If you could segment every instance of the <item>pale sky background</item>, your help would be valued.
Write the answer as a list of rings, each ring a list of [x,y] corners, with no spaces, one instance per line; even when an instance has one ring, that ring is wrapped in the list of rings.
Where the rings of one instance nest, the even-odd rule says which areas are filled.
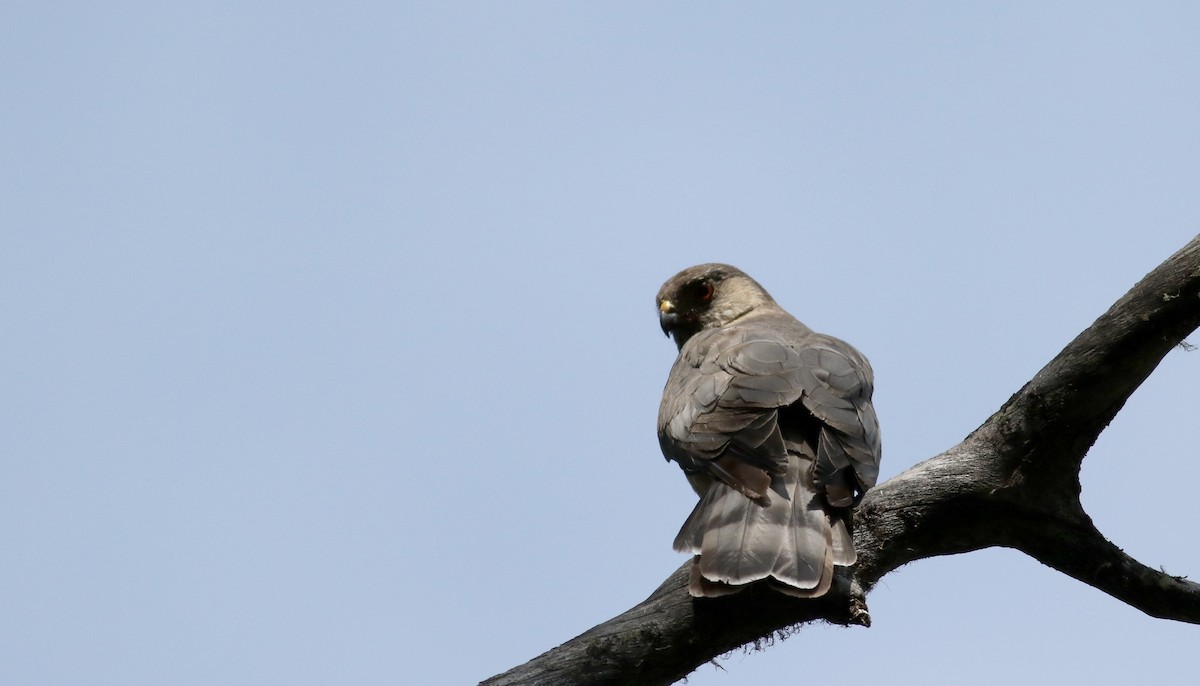
[[[0,5],[0,583],[0,683],[17,685],[470,684],[521,663],[639,602],[684,560],[669,545],[695,498],[675,465],[662,461],[654,434],[658,398],[676,350],[658,329],[652,295],[678,268],[713,259],[742,266],[807,324],[851,341],[874,362],[886,478],[958,442],[1138,279],[1200,231],[1200,3],[582,3],[10,2]],[[971,684],[1194,683],[1200,627],[1152,619],[1017,552],[996,550],[917,562],[887,577],[869,598],[874,628],[811,627],[762,653],[736,655],[693,674],[688,684],[836,683]],[[1102,531],[1145,564],[1200,578],[1197,514],[1200,354],[1175,350],[1129,403],[1084,462],[1084,503]]]

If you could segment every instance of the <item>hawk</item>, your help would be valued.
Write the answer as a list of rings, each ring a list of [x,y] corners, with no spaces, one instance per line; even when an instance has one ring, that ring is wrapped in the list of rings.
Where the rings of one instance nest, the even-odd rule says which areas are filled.
[[[680,349],[666,383],[658,415],[658,437],[665,458],[677,462],[700,499],[675,538],[674,549],[694,555],[689,584],[690,595],[701,597],[728,595],[759,579],[790,596],[817,597],[829,591],[835,565],[850,566],[857,560],[851,534],[851,510],[876,482],[881,451],[880,432],[872,403],[873,373],[867,359],[846,342],[811,330],[783,309],[755,280],[733,266],[711,263],[685,269],[665,283],[656,296],[661,326]]]

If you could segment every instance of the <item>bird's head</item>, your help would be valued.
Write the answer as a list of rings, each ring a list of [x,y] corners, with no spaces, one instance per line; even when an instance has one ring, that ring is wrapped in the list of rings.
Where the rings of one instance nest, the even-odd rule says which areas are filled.
[[[737,268],[725,264],[709,263],[691,267],[680,272],[663,284],[656,297],[661,327],[665,334],[672,336],[680,349],[694,335],[704,329],[722,327],[750,313],[760,306],[775,303],[770,295],[753,279]]]

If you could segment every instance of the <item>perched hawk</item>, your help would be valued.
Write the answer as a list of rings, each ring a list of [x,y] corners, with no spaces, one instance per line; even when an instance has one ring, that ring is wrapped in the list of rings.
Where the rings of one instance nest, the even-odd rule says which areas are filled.
[[[721,264],[703,264],[684,270],[666,282],[656,296],[661,326],[680,348],[665,387],[658,417],[658,436],[665,457],[678,463],[701,498],[674,540],[674,549],[695,555],[688,591],[694,596],[718,596],[736,592],[744,584],[763,579],[782,592],[799,597],[818,597],[830,589],[834,565],[851,566],[856,560],[850,529],[850,511],[877,479],[881,444],[877,418],[872,405],[873,375],[868,361],[845,341],[814,332],[781,308],[759,284],[737,268]]]

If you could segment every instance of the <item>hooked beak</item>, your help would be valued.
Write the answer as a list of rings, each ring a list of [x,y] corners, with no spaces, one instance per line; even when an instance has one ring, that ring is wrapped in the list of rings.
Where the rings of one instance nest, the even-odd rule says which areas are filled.
[[[669,336],[671,330],[678,322],[679,316],[674,310],[674,305],[668,300],[663,300],[659,306],[659,311],[660,325],[664,335]]]

